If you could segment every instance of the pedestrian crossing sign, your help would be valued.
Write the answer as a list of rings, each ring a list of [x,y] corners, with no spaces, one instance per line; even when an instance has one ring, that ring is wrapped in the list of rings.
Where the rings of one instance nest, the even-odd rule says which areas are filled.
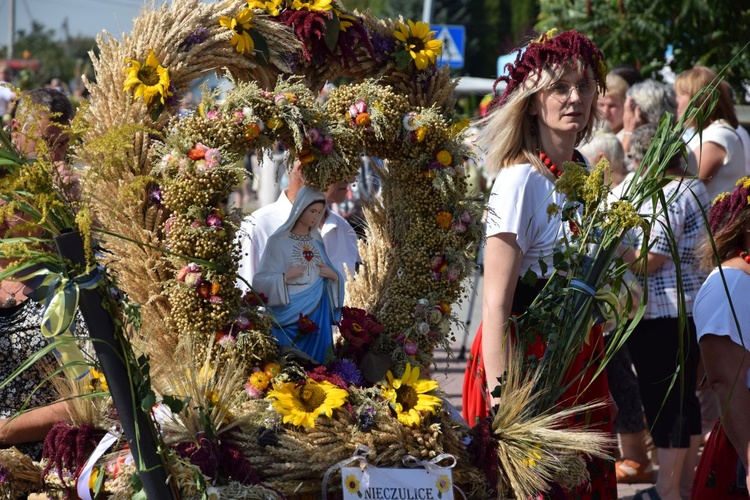
[[[457,69],[463,68],[464,64],[466,35],[465,34],[465,26],[461,25],[433,25],[432,28],[436,33],[436,39],[443,42],[442,53],[438,60],[438,64],[442,66],[448,65],[450,68]]]

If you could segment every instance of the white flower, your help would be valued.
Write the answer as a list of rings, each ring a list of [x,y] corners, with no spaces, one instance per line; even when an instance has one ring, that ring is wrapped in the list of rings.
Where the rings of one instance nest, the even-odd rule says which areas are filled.
[[[208,500],[218,500],[222,497],[221,496],[219,489],[213,486],[207,488],[205,493]]]

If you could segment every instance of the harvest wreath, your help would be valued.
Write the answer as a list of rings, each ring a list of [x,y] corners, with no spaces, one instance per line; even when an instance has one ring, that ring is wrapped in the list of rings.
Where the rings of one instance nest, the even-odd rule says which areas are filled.
[[[507,439],[501,457],[490,460],[502,473],[504,494],[521,483],[516,478],[532,476],[536,488],[553,481],[574,485],[586,479],[574,452],[584,439],[561,439],[586,435],[579,429],[543,433],[565,419],[548,415],[520,426],[529,392],[508,396],[503,428],[467,447],[469,428],[453,419],[435,381],[420,377],[432,366],[435,347],[451,348],[452,305],[465,293],[462,283],[471,270],[470,255],[481,235],[481,205],[466,198],[464,124],[453,116],[453,83],[447,67],[435,66],[442,47],[426,24],[374,18],[370,13],[349,12],[330,0],[216,1],[176,0],[159,8],[146,8],[122,40],[101,34],[93,60],[97,81],[86,82],[91,98],[81,106],[70,132],[75,136],[74,157],[86,169],[80,201],[54,205],[98,251],[88,249],[80,273],[100,269],[99,287],[126,345],[128,374],[137,407],[151,415],[160,457],[173,493],[182,497],[271,498],[319,497],[324,482],[330,495],[342,495],[340,466],[366,446],[366,463],[376,467],[402,467],[406,456],[425,464],[451,455],[453,483],[469,498],[486,498],[495,488],[476,464],[487,465],[487,451],[475,444]],[[241,214],[227,209],[223,203],[244,173],[237,165],[248,150],[266,151],[279,141],[301,164],[306,183],[320,190],[357,172],[361,153],[381,158],[381,198],[366,207],[367,237],[359,246],[363,267],[349,280],[334,360],[316,368],[279,357],[262,296],[236,289],[238,252],[234,241]],[[107,392],[113,386],[95,365],[85,378],[60,389],[69,399],[70,417],[47,436],[43,463],[34,465],[10,450],[0,451],[0,490],[11,495],[43,490],[65,496],[74,488],[80,496],[126,498],[144,495],[145,464],[132,459],[117,416]],[[208,91],[194,111],[178,114],[178,103],[193,81],[211,71],[227,77],[234,85],[222,99]],[[27,206],[43,206],[49,186],[3,182],[4,199],[21,198]],[[540,446],[552,454],[556,438],[567,447],[567,459],[536,469]],[[326,82],[342,78],[355,82],[335,88],[323,104],[315,98]],[[20,247],[3,244],[3,255],[29,259]],[[140,442],[130,443],[134,456],[141,456]]]

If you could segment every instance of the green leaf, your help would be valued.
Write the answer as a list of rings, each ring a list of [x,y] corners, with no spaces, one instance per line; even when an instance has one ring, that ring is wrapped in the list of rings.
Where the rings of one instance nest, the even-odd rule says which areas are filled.
[[[172,412],[176,414],[181,412],[185,406],[185,402],[178,398],[171,395],[164,395],[162,401]]]
[[[335,13],[331,12],[333,16],[326,23],[326,27],[325,40],[327,47],[333,52],[336,47],[340,31],[340,22],[339,18]]]
[[[250,30],[248,33],[253,41],[254,45],[254,52],[259,52],[261,57],[256,57],[256,60],[263,65],[266,66],[270,63],[270,51],[266,40],[261,34],[254,30]]]
[[[102,488],[103,486],[105,477],[106,477],[105,467],[106,466],[102,465],[98,467],[98,475],[93,488],[94,495],[95,499],[103,490]]]
[[[538,280],[538,277],[535,272],[530,269],[528,269],[521,279],[521,281],[530,286],[535,286]]]
[[[152,121],[157,121],[158,118],[162,112],[165,108],[164,104],[160,103],[162,102],[158,100],[151,112],[151,117]]]
[[[146,394],[145,394],[141,402],[141,408],[146,412],[150,412],[156,403],[156,397],[153,391],[150,391]]]
[[[395,53],[395,57],[396,59],[397,65],[401,70],[405,70],[412,61],[412,58],[410,54],[404,50]]]

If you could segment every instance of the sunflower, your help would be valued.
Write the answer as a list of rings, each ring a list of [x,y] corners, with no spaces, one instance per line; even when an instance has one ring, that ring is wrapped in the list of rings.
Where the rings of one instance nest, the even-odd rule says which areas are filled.
[[[412,368],[408,362],[405,371],[401,379],[394,379],[390,369],[387,373],[388,384],[382,387],[383,395],[395,411],[400,422],[405,425],[414,426],[421,424],[421,411],[428,411],[435,414],[435,408],[441,405],[441,398],[427,393],[438,388],[438,382],[426,379],[419,380],[420,371],[418,367]]]
[[[450,478],[445,474],[440,474],[436,482],[436,486],[440,494],[446,493],[450,490],[451,484]]]
[[[331,418],[333,409],[341,407],[347,400],[348,392],[326,381],[316,381],[308,378],[303,384],[288,382],[278,385],[268,393],[268,398],[273,400],[273,406],[283,417],[283,423],[292,423],[293,425],[314,428],[315,420],[319,415],[323,414]]]
[[[248,0],[248,8],[253,9],[263,9],[267,11],[271,16],[279,16],[280,11],[283,7],[284,0],[272,0],[268,1],[252,0]]]
[[[219,21],[220,25],[228,29],[233,31],[231,43],[241,55],[253,51],[254,47],[254,43],[249,33],[254,12],[250,8],[246,8],[239,12],[236,17],[232,18],[225,16],[220,16]]]
[[[292,0],[291,8],[295,10],[300,10],[305,9],[312,12],[317,11],[327,11],[332,9],[332,0],[311,0],[307,1],[299,0]]]
[[[349,493],[352,494],[358,493],[360,485],[358,478],[353,474],[348,474],[345,480],[345,485]]]
[[[147,107],[158,95],[160,100],[161,104],[165,104],[165,97],[169,97],[173,95],[169,88],[170,82],[169,71],[160,65],[152,48],[143,66],[138,60],[126,58],[125,62],[131,65],[124,70],[126,77],[123,90],[127,92],[135,87],[135,92],[134,99],[143,98]]]
[[[415,62],[416,66],[419,70],[423,70],[430,64],[434,64],[438,55],[442,54],[442,41],[434,39],[435,32],[430,30],[429,23],[419,22],[415,23],[408,19],[408,27],[399,21],[397,30],[393,32],[394,37],[404,44],[404,49],[411,57]]]

